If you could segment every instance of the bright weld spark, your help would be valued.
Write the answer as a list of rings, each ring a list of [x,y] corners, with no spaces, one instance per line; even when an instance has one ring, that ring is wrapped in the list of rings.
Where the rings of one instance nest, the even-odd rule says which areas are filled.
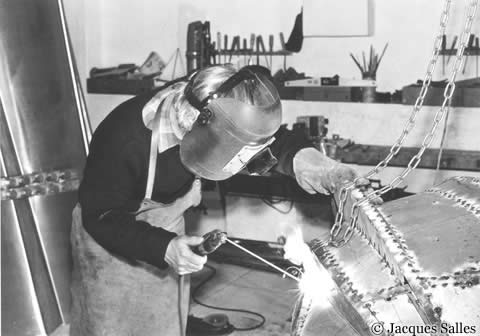
[[[334,283],[326,269],[321,265],[307,244],[305,244],[301,230],[298,227],[287,235],[286,242],[284,247],[285,253],[285,258],[299,265],[303,265],[304,270],[299,283],[299,288],[302,293],[313,301],[317,305],[325,306],[329,303],[328,299],[331,291],[334,287]]]
[[[236,243],[227,238],[226,237],[226,241],[240,249],[254,257],[260,260],[266,264],[280,272],[286,276],[287,276],[300,283],[300,279],[296,277],[279,267],[273,264],[261,257]]]

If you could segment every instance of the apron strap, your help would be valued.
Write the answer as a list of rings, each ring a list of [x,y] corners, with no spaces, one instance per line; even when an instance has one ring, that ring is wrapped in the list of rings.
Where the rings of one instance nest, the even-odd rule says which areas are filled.
[[[165,100],[162,100],[158,107],[153,120],[152,127],[152,132],[150,148],[149,162],[147,180],[145,196],[144,199],[151,199],[153,188],[156,169],[156,165],[158,153],[158,149],[160,137],[160,131],[161,109]]]

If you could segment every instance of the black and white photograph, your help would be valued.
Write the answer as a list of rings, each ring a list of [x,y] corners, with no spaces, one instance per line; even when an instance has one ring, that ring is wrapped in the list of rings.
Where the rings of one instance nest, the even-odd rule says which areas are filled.
[[[0,84],[1,306],[0,336],[355,336],[480,335],[480,0],[0,0]]]

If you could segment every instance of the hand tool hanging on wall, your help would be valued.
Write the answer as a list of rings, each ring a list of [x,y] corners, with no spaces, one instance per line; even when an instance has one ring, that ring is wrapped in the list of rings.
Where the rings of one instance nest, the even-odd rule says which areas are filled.
[[[286,49],[284,37],[283,33],[279,33],[279,37],[282,51],[286,51]],[[284,71],[286,71],[286,55],[284,55],[284,59],[283,66]]]
[[[273,35],[269,35],[269,43],[270,61],[270,71],[272,71],[273,65],[273,53],[274,41],[274,37]]]
[[[197,69],[200,69],[209,65],[213,62],[211,60],[214,53],[212,47],[210,35],[210,23],[207,21],[203,23],[200,21],[196,21],[188,24],[187,39],[187,49],[186,53],[187,65],[187,72],[189,73]]]
[[[447,49],[447,45],[446,36],[445,34],[442,35],[441,46],[441,52],[444,53],[445,53]],[[442,61],[442,74],[446,73],[445,72],[445,59],[443,56]]]
[[[454,36],[452,42],[447,59],[447,64],[448,64],[452,54],[454,53],[454,49],[458,39],[458,36]]]
[[[204,49],[202,55],[203,56],[205,65],[207,66],[212,64],[211,59],[211,57],[213,53],[213,51],[211,43],[210,26],[210,22],[206,21],[203,26],[202,33],[202,41],[203,41],[202,45]]]
[[[250,55],[248,61],[248,65],[251,65],[251,61],[253,54],[255,45],[255,41],[256,39],[255,34],[252,33],[250,36]]]
[[[269,63],[268,58],[266,54],[266,51],[262,36],[260,34],[258,37],[257,35],[256,43],[257,61],[257,65],[261,64],[260,63],[260,54],[263,54],[265,57],[267,68]]]
[[[468,44],[466,50],[467,51],[464,57],[465,57],[464,63],[463,65],[462,74],[465,74],[467,64],[469,57],[468,57],[472,51],[473,49],[473,45],[475,38],[474,34],[471,34],[469,37]]]
[[[242,52],[244,53],[244,62],[246,66],[247,60],[247,55],[248,51],[247,44],[247,39],[245,38],[243,38]]]
[[[238,36],[234,36],[232,42],[232,44],[229,55],[229,63],[231,63],[232,57],[233,55],[237,53],[237,52],[240,48],[240,37]]]
[[[228,42],[228,36],[226,33],[224,36],[224,49],[225,53],[224,58],[224,63],[227,63],[227,58]]]
[[[218,60],[218,64],[221,64],[221,53],[222,49],[221,42],[221,33],[219,32],[217,32],[217,50]]]

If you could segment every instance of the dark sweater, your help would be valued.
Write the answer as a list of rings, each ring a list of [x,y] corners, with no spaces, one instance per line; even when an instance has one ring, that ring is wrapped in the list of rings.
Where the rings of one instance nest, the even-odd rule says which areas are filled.
[[[169,266],[164,262],[165,251],[170,241],[176,234],[151,225],[143,221],[137,221],[131,212],[138,210],[146,189],[151,131],[143,124],[142,113],[143,106],[154,96],[155,92],[134,97],[115,108],[100,124],[93,135],[81,185],[79,191],[79,199],[82,209],[83,224],[86,230],[98,243],[111,252],[130,260],[140,260],[162,268]],[[164,203],[170,203],[187,193],[191,187],[194,177],[182,164],[179,155],[179,146],[175,146],[158,155],[152,200]],[[299,149],[311,146],[305,138],[285,129],[280,129],[275,136],[277,140],[269,147],[280,162],[272,169],[294,177],[292,163],[293,157]],[[108,211],[108,215],[100,216]]]

